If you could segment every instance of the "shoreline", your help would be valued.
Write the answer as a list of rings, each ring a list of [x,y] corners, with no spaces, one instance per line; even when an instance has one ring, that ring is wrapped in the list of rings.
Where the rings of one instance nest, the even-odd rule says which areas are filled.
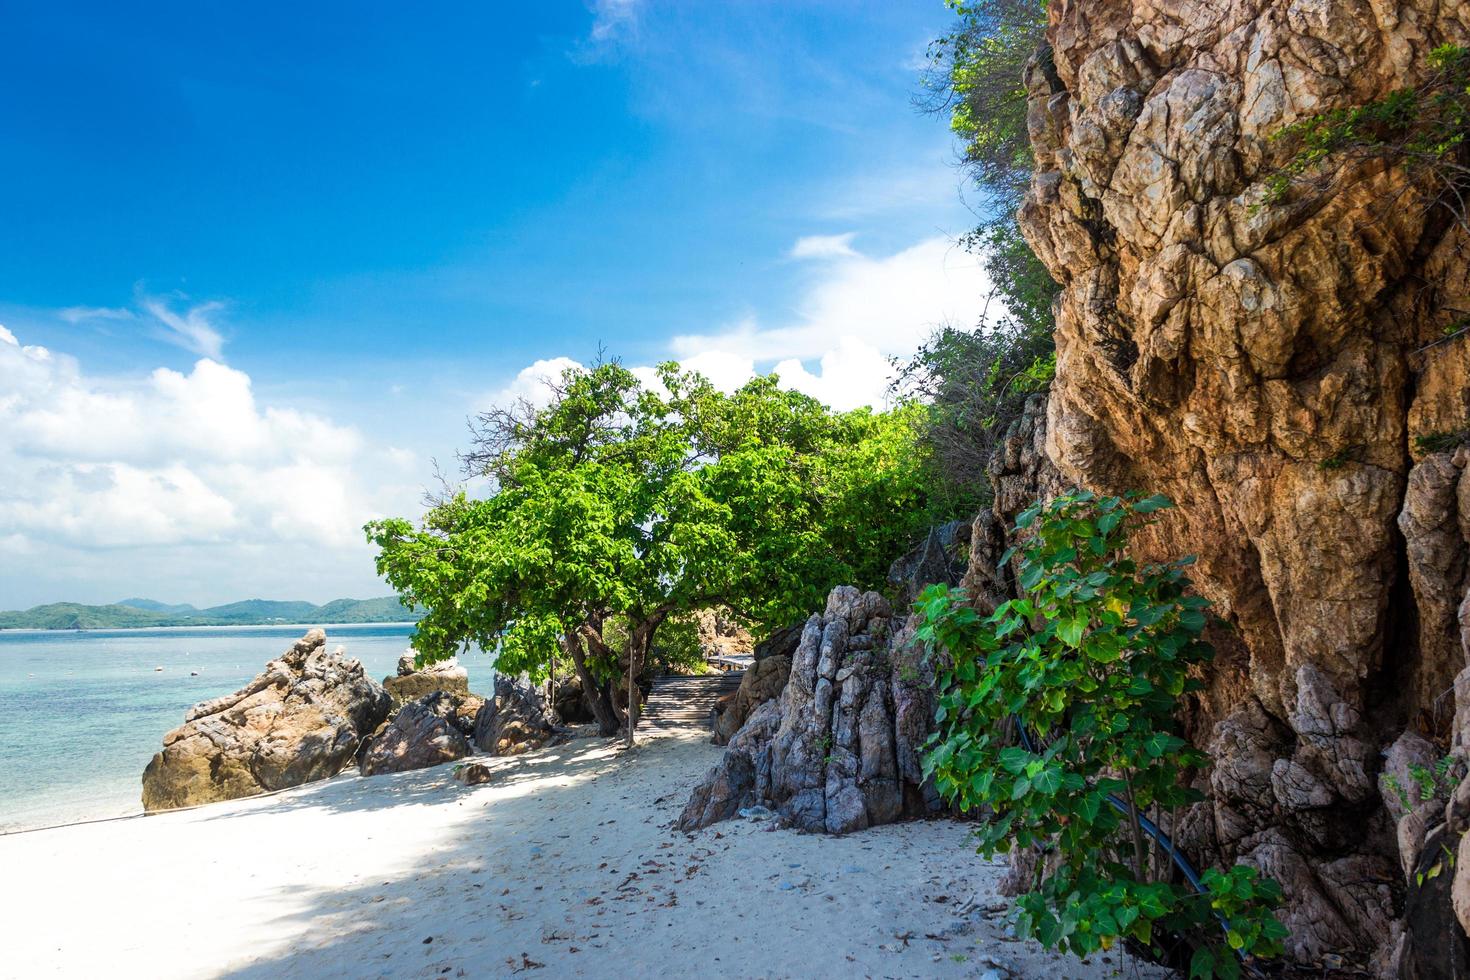
[[[418,621],[383,621],[385,622],[319,623],[201,624],[197,625],[180,624],[153,626],[127,626],[96,628],[32,628],[20,627],[12,628],[0,627],[0,635],[25,635],[102,634],[142,632],[224,630],[258,630],[277,629],[290,630],[320,628],[327,630],[345,630],[368,627],[415,627]]]
[[[0,836],[0,859],[28,899],[10,914],[6,968],[24,976],[307,977],[418,976],[601,976],[637,973],[778,977],[919,976],[972,977],[993,969],[1001,976],[1091,978],[1164,975],[1114,953],[1085,963],[1007,934],[1008,903],[996,890],[1005,868],[974,855],[969,826],[944,819],[886,825],[839,838],[777,829],[768,821],[734,820],[688,835],[670,828],[694,782],[721,753],[702,732],[651,734],[629,753],[617,742],[589,736],[515,757],[470,757],[493,770],[491,783],[467,788],[451,779],[452,764],[386,776],[336,778],[246,799],[175,811]],[[79,902],[87,929],[75,928]]]

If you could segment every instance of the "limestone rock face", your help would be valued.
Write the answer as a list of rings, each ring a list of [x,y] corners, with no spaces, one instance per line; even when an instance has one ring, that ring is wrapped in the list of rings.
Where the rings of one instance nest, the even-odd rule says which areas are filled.
[[[454,658],[429,665],[420,670],[415,667],[413,651],[408,651],[399,658],[396,676],[384,678],[383,685],[393,699],[396,707],[420,698],[437,690],[459,695],[469,695],[468,673]]]
[[[556,734],[556,728],[547,717],[542,699],[537,691],[497,674],[494,698],[486,700],[474,721],[473,734],[475,743],[482,751],[495,755],[513,755],[539,748],[548,743]]]
[[[760,704],[730,741],[725,755],[696,788],[677,826],[688,831],[730,817],[743,807],[760,804],[776,811],[784,823],[804,830],[844,833],[937,809],[937,798],[923,787],[918,762],[919,747],[932,729],[932,673],[925,674],[907,620],[893,617],[889,602],[879,594],[842,586],[832,591],[824,613],[814,614],[805,625],[780,696]]]
[[[1050,55],[1028,72],[1028,124],[1038,166],[1020,216],[1024,234],[1063,288],[1057,307],[1057,376],[1047,405],[1046,450],[1064,480],[1109,493],[1137,489],[1167,493],[1178,508],[1142,542],[1145,557],[1198,555],[1193,578],[1234,630],[1214,639],[1220,654],[1188,722],[1196,741],[1217,753],[1209,803],[1189,816],[1190,843],[1205,860],[1254,862],[1282,879],[1293,929],[1288,951],[1303,961],[1331,951],[1362,960],[1412,933],[1402,880],[1431,828],[1406,827],[1401,855],[1395,825],[1378,785],[1382,751],[1408,729],[1461,751],[1470,685],[1454,684],[1467,663],[1470,514],[1470,339],[1443,335],[1470,307],[1470,232],[1432,207],[1424,186],[1379,159],[1344,160],[1272,201],[1266,183],[1291,149],[1271,134],[1303,117],[1372,100],[1420,82],[1434,46],[1470,43],[1470,16],[1463,5],[1435,3],[1107,0],[1054,0],[1048,6]]]
[[[462,710],[462,697],[442,691],[436,691],[403,706],[380,732],[375,734],[359,760],[361,775],[368,776],[425,768],[462,758],[470,753],[471,746],[467,736],[473,729],[473,716]],[[473,698],[478,707],[481,699]]]
[[[185,723],[165,736],[162,750],[153,757],[144,772],[142,800],[145,810],[152,811],[245,797],[330,777],[351,764],[362,740],[378,726],[390,711],[390,698],[382,687],[365,674],[359,661],[346,657],[342,647],[328,653],[324,631],[314,628],[243,688],[235,693],[200,703],[186,712]]]
[[[706,657],[733,656],[741,657],[750,655],[754,648],[754,641],[751,635],[734,617],[728,609],[722,608],[702,609],[695,613],[698,642],[701,654]]]
[[[719,702],[715,709],[713,744],[724,745],[739,731],[756,707],[778,696],[784,688],[790,673],[791,656],[776,655],[754,661],[744,672],[739,688]]]

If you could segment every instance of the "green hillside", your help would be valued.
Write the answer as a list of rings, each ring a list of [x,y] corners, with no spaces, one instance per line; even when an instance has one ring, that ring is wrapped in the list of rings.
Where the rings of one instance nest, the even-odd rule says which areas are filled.
[[[407,611],[395,596],[362,600],[346,598],[334,600],[320,606],[304,601],[247,600],[203,609],[185,605],[169,605],[145,599],[129,599],[117,604],[87,605],[72,603],[52,603],[21,611],[0,612],[0,629],[90,630],[96,629],[151,628],[170,626],[204,626],[405,622],[418,619],[420,615]]]

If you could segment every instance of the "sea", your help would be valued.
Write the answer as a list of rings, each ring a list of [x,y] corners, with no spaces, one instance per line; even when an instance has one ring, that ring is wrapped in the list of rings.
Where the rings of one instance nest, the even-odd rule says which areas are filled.
[[[0,833],[140,813],[141,775],[166,733],[183,722],[185,711],[196,703],[240,689],[310,627],[273,625],[257,627],[199,627],[82,631],[0,630]],[[399,656],[409,647],[411,624],[326,626],[329,648],[341,645],[378,680],[395,673]],[[487,655],[475,651],[460,660],[469,672],[472,691],[490,690],[494,673]]]

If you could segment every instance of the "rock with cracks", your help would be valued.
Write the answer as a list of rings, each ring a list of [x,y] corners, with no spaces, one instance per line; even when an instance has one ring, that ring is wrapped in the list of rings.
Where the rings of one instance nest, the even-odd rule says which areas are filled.
[[[361,775],[368,776],[426,768],[462,758],[472,752],[466,729],[473,729],[469,718],[461,709],[462,697],[437,690],[402,707],[382,731],[375,734],[359,761]]]
[[[530,687],[497,675],[494,697],[486,700],[475,720],[473,730],[474,742],[481,750],[493,755],[514,755],[544,746],[556,736],[557,730],[548,717],[540,694]]]
[[[932,729],[932,673],[926,673],[920,653],[911,641],[911,623],[893,616],[888,601],[879,594],[842,586],[831,592],[825,611],[805,623],[781,695],[758,706],[730,741],[724,756],[697,786],[676,826],[688,831],[731,817],[744,807],[759,805],[775,810],[784,824],[804,830],[844,833],[936,810],[939,801],[923,781],[918,761],[920,746]]]
[[[1270,187],[1295,147],[1272,135],[1312,115],[1362,105],[1423,84],[1436,46],[1470,43],[1465,6],[1442,3],[1102,0],[1051,0],[1046,51],[1027,69],[1028,125],[1036,167],[1019,219],[1025,237],[1062,288],[1056,307],[1057,372],[1047,405],[1046,454],[1067,482],[1110,494],[1135,489],[1167,494],[1178,507],[1136,543],[1140,559],[1198,556],[1191,577],[1231,627],[1211,637],[1218,651],[1204,690],[1185,707],[1190,737],[1215,751],[1215,770],[1201,779],[1211,798],[1180,818],[1179,839],[1206,866],[1244,861],[1278,877],[1286,892],[1289,956],[1310,964],[1329,954],[1391,976],[1411,961],[1382,951],[1413,947],[1416,923],[1429,930],[1419,941],[1449,957],[1441,917],[1416,904],[1453,897],[1407,890],[1403,871],[1418,866],[1437,819],[1393,814],[1377,780],[1385,751],[1409,730],[1459,755],[1470,687],[1454,683],[1466,666],[1470,625],[1470,335],[1453,335],[1470,305],[1470,225],[1435,204],[1433,182],[1375,153],[1335,155],[1275,196]]]
[[[339,647],[329,653],[324,631],[314,628],[238,692],[200,703],[186,712],[185,723],[165,736],[162,750],[154,756],[144,772],[142,800],[145,810],[152,811],[251,796],[333,776],[352,763],[362,740],[379,726],[390,710],[390,695]]]

